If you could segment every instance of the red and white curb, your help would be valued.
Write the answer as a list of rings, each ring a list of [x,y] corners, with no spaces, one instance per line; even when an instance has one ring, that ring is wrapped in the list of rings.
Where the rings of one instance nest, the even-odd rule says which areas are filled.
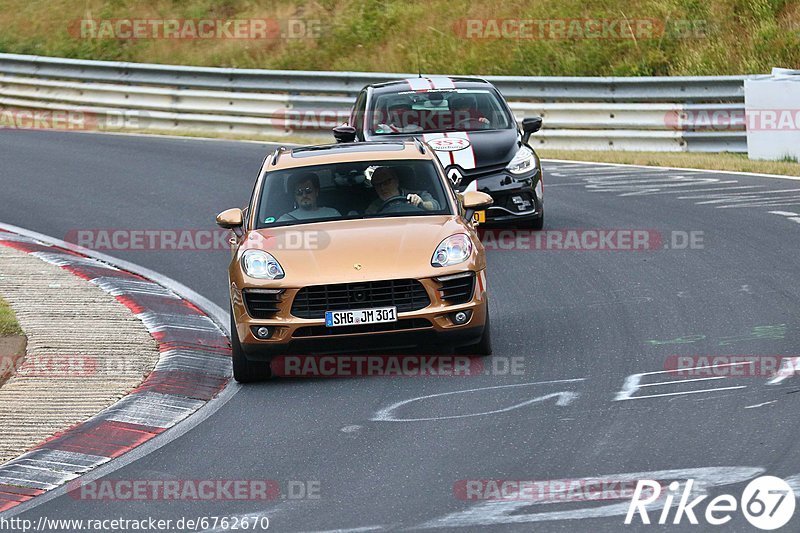
[[[0,229],[0,244],[28,253],[91,282],[126,306],[140,319],[158,344],[160,358],[154,369],[138,388],[115,404],[89,419],[53,436],[30,451],[0,466],[0,512],[8,510],[41,494],[60,486],[148,441],[188,417],[217,395],[230,381],[230,344],[222,328],[198,307],[159,283],[80,253],[75,250],[60,247],[26,236]]]

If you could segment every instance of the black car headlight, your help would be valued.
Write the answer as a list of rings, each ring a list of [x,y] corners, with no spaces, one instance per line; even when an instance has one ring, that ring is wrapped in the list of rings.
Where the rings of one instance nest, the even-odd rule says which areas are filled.
[[[533,151],[529,148],[525,146],[522,146],[511,160],[506,167],[506,170],[512,174],[517,175],[524,174],[533,171],[535,168],[536,160]]]

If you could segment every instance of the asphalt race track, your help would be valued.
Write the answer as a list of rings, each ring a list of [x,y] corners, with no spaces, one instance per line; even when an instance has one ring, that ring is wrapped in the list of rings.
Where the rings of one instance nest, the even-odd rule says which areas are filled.
[[[800,385],[796,376],[769,385],[770,375],[722,377],[697,381],[662,373],[673,355],[800,355],[800,216],[800,181],[752,176],[545,162],[546,230],[647,230],[653,249],[641,251],[557,249],[499,249],[489,251],[489,278],[495,361],[521,358],[524,373],[467,377],[378,378],[285,380],[241,387],[219,410],[188,433],[109,475],[109,479],[200,479],[306,481],[319,484],[319,498],[260,501],[85,501],[63,495],[23,512],[21,518],[195,518],[205,516],[269,516],[271,529],[289,532],[343,530],[647,531],[664,529],[656,525],[622,525],[628,505],[623,501],[463,501],[456,490],[462,480],[697,479],[712,496],[729,492],[738,499],[748,480],[764,473],[788,479],[800,495]],[[76,229],[212,229],[216,212],[245,203],[268,144],[50,132],[0,130],[0,221],[61,238]],[[178,280],[226,309],[226,251],[105,251]],[[754,531],[740,513],[719,531]],[[685,519],[671,530],[699,531]],[[797,516],[785,530],[800,530]],[[395,403],[430,396],[393,408]]]

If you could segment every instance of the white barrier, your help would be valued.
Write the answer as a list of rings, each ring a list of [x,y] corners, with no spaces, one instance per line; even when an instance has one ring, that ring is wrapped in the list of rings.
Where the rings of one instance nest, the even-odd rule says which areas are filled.
[[[747,136],[748,157],[752,159],[773,160],[787,159],[796,161],[800,160],[800,72],[784,69],[774,69],[771,76],[745,81],[745,108],[748,125]]]
[[[224,132],[241,135],[278,136],[298,134],[325,142],[332,140],[330,129],[347,119],[354,93],[364,84],[404,77],[400,74],[264,71],[103,62],[0,54],[0,106],[4,109],[31,109],[82,113],[103,118],[97,122],[121,128],[167,131]],[[557,149],[742,152],[747,149],[744,127],[743,82],[752,77],[718,77],[640,78],[555,78],[489,77],[505,95],[518,119],[530,116],[544,116],[544,128],[531,139],[540,146]]]

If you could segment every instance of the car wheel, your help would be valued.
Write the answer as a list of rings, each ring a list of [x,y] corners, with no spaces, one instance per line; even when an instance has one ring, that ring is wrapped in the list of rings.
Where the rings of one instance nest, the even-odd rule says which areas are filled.
[[[239,339],[236,325],[231,311],[231,349],[233,376],[236,381],[240,383],[248,383],[260,381],[268,379],[271,375],[269,363],[250,361],[247,359]]]
[[[487,307],[487,314],[483,333],[479,342],[474,344],[462,347],[457,351],[464,355],[487,356],[491,356],[492,354],[491,333],[490,320]]]

